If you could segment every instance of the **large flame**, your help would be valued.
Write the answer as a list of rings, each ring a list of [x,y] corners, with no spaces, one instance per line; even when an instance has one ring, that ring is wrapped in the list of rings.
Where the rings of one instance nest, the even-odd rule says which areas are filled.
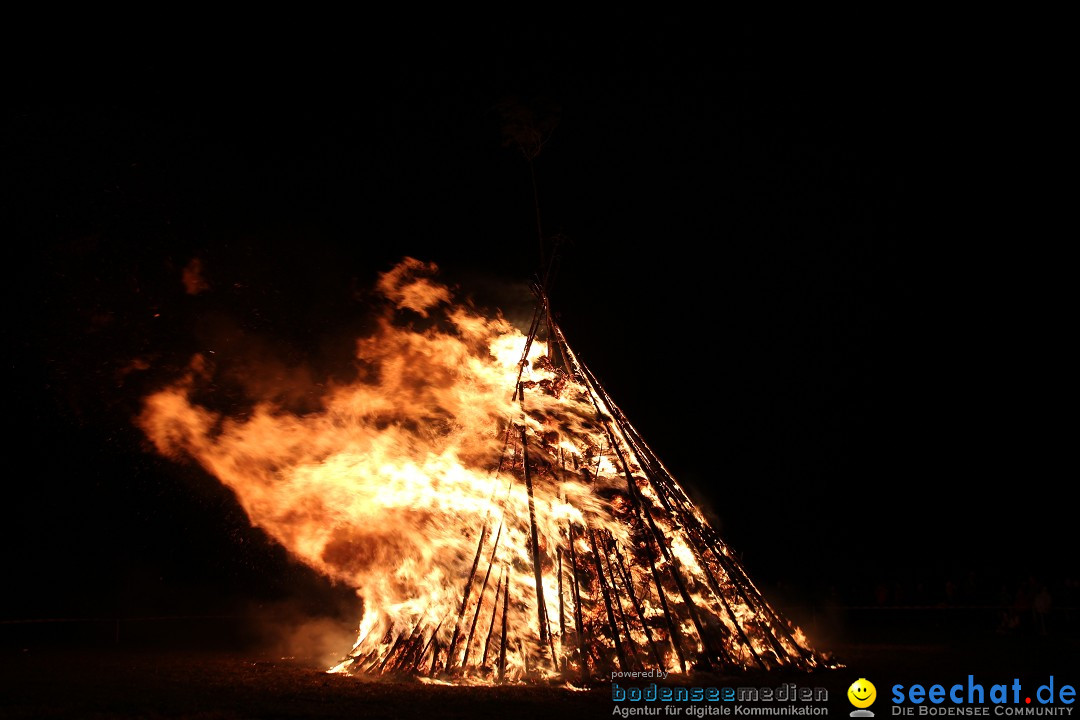
[[[369,673],[405,672],[475,683],[532,677],[597,676],[612,669],[641,667],[677,671],[708,664],[813,667],[821,663],[798,632],[768,606],[705,520],[569,348],[542,301],[527,335],[501,317],[485,317],[470,307],[453,303],[449,290],[434,279],[436,267],[410,258],[380,277],[377,287],[390,303],[373,334],[356,342],[360,381],[330,390],[319,412],[299,416],[264,402],[242,418],[223,417],[192,400],[212,374],[203,356],[195,356],[185,377],[147,398],[138,423],[163,455],[193,458],[233,490],[250,519],[311,567],[356,589],[365,604],[356,643],[334,670]],[[546,329],[547,343],[535,338]]]

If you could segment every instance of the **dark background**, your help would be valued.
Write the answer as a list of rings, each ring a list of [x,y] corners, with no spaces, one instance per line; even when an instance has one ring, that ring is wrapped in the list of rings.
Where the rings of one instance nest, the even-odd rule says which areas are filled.
[[[131,422],[142,396],[175,376],[194,352],[211,350],[240,374],[257,357],[295,385],[348,376],[353,339],[364,330],[373,279],[406,254],[438,263],[463,292],[521,313],[524,284],[540,266],[532,187],[523,154],[503,142],[501,107],[524,107],[555,127],[535,163],[544,234],[566,238],[551,295],[568,338],[661,457],[708,510],[755,579],[790,605],[996,601],[1032,577],[1062,595],[1076,577],[1073,476],[1065,450],[1074,404],[1068,391],[1067,230],[1058,225],[1068,188],[1062,52],[1047,30],[1010,22],[799,19],[739,24],[617,14],[605,22],[471,23],[469,31],[369,30],[323,42],[267,42],[220,54],[195,46],[164,59],[141,48],[102,56],[39,52],[10,57],[2,136],[8,344],[7,462],[3,540],[4,619],[230,613],[269,603],[296,603],[312,614],[351,611],[346,591],[326,586],[251,527],[228,492],[198,469],[155,457]],[[197,256],[211,290],[185,295],[180,272]]]

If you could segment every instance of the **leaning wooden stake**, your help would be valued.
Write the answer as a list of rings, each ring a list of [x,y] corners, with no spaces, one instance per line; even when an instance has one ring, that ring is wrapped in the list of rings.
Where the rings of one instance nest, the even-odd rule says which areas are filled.
[[[588,657],[587,653],[585,635],[581,604],[579,574],[576,559],[575,542],[573,524],[568,522],[567,528],[568,534],[568,543],[572,573],[573,583],[572,587],[574,600],[574,613],[576,634],[580,658],[583,665],[582,670],[585,671]]]
[[[469,598],[487,534],[488,528],[486,520],[485,520],[469,575],[463,593],[462,600],[450,643],[448,647],[445,669],[449,671],[454,656],[454,652],[468,604]]]
[[[528,355],[530,351],[532,343],[542,320],[542,306],[539,303],[534,309],[534,314],[518,366],[517,380],[515,381],[514,392],[511,399],[516,399],[523,401],[524,397],[521,379],[525,367],[528,363]]]
[[[565,637],[566,631],[563,583],[563,574],[562,551],[561,547],[556,547],[557,561],[558,596],[559,602],[559,613],[560,635],[561,638]]]
[[[396,653],[393,648],[383,665],[386,671],[391,672],[407,663],[417,641],[422,638],[422,625],[424,621],[426,613],[420,617],[413,629],[407,636],[403,634],[399,636],[400,643],[395,643]]]
[[[669,638],[673,648],[678,658],[683,673],[687,672],[687,660],[682,644],[682,636],[672,615],[660,575],[653,558],[651,545],[645,549],[652,577],[665,619],[668,628]]]
[[[436,651],[433,656],[433,671],[434,669],[434,658],[437,657],[437,636],[443,622],[441,621],[436,627],[431,636],[418,657],[417,662],[416,670],[419,671],[421,662],[426,655],[429,648],[434,644],[436,645]]]
[[[624,633],[636,666],[642,666],[641,660],[638,654],[621,598],[616,576],[613,570],[609,552],[606,547],[604,533],[600,534],[600,546],[610,582],[611,593],[614,599],[614,605],[618,615],[621,620]]]
[[[393,658],[396,662],[396,652],[403,641],[404,633],[402,633],[397,635],[391,648],[386,655],[379,667],[379,673],[381,674]]]
[[[634,591],[632,576],[624,565],[622,556],[613,538],[610,543],[616,559],[615,565],[618,569],[626,592],[641,623],[657,668],[666,669],[651,631],[639,600]]]
[[[507,620],[509,587],[510,579],[508,576],[507,581],[504,587],[504,594],[502,618],[502,634],[500,646],[500,652],[498,678],[501,683],[505,680],[507,637],[508,625]]]
[[[541,645],[549,645],[546,606],[543,593],[543,581],[539,550],[538,532],[536,523],[534,497],[532,478],[529,466],[529,460],[527,448],[527,435],[525,427],[521,427],[520,431],[521,437],[524,474],[527,490],[530,525],[531,551],[536,588],[537,612]]]
[[[619,632],[617,627],[611,602],[601,563],[593,529],[588,527],[588,531],[598,581],[607,612],[609,632],[613,641],[620,670],[629,670],[630,667],[624,654]]]
[[[430,669],[428,674],[433,677],[436,672],[438,661],[439,650],[440,646],[437,639],[434,644]]]
[[[499,599],[501,589],[506,570],[505,565],[501,570],[496,586],[493,605],[491,618],[484,645],[484,648],[480,664],[483,666],[487,664],[488,653],[495,626],[495,622],[498,615]]]
[[[482,608],[484,595],[487,587],[501,536],[502,523],[500,523],[493,545],[491,556],[489,560],[489,564],[480,590],[478,594],[476,609],[470,627],[465,646],[464,653],[462,657],[460,667],[465,667],[467,663],[468,655],[471,644],[477,624],[480,612]],[[498,591],[498,587],[496,590],[496,604],[497,606]]]

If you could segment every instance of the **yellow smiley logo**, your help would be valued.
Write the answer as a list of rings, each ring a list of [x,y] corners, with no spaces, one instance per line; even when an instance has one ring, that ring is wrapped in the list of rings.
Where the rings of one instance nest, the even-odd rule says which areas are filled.
[[[876,689],[874,685],[863,677],[851,684],[847,691],[848,699],[854,707],[862,709],[866,708],[873,704],[876,698]]]

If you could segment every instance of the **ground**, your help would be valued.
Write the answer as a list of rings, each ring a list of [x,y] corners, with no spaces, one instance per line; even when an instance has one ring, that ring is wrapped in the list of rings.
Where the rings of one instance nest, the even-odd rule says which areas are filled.
[[[0,658],[0,673],[5,686],[0,694],[0,718],[191,718],[199,720],[230,720],[244,718],[433,718],[548,718],[552,720],[611,717],[614,707],[609,684],[583,690],[543,686],[459,687],[403,682],[372,682],[326,673],[314,662],[225,649],[132,648],[121,645],[71,649],[49,646],[4,649]],[[887,716],[892,685],[964,683],[972,672],[985,687],[1019,678],[1027,694],[1054,675],[1059,688],[1064,683],[1078,684],[1077,661],[1080,644],[1075,637],[987,634],[954,638],[945,633],[936,642],[925,633],[901,637],[844,643],[833,648],[846,667],[834,671],[794,676],[754,674],[725,675],[669,684],[774,687],[787,682],[829,690],[828,714],[845,718],[851,709],[846,700],[847,686],[862,676],[877,684],[877,716]]]

